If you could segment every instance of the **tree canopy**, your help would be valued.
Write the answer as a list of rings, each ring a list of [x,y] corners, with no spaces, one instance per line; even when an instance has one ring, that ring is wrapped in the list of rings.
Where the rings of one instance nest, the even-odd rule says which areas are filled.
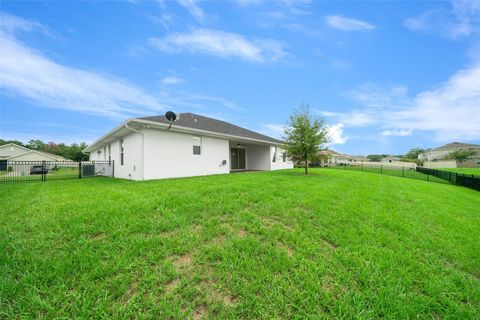
[[[83,153],[82,150],[86,148],[87,144],[83,142],[79,144],[75,143],[68,145],[64,143],[58,143],[50,142],[46,143],[40,140],[31,140],[26,144],[16,140],[6,140],[0,139],[0,145],[12,143],[31,149],[50,153],[54,154],[59,155],[67,159],[77,161],[85,161],[89,159],[89,156]]]
[[[413,160],[417,160],[418,159],[418,155],[425,152],[426,150],[427,149],[417,148],[413,148],[409,150],[407,154],[404,155],[404,158]]]
[[[324,120],[320,118],[316,118],[311,114],[309,104],[303,104],[290,116],[290,120],[284,131],[284,147],[289,157],[296,163],[301,163],[304,167],[306,175],[308,172],[308,162],[314,161],[317,157],[322,145],[328,142],[328,128]]]
[[[449,159],[453,159],[459,162],[460,163],[462,163],[472,156],[476,154],[474,151],[468,150],[458,150],[451,152],[448,156]]]

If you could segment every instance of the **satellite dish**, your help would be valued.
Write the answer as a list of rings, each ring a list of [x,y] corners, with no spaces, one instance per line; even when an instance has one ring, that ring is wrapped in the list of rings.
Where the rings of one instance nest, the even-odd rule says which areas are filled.
[[[171,122],[175,121],[177,119],[177,115],[173,112],[171,111],[167,111],[165,114],[166,119]]]

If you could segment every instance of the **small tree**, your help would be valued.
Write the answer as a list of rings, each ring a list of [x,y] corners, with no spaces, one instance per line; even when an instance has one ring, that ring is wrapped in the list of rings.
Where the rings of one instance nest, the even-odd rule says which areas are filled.
[[[448,156],[448,158],[453,159],[460,163],[460,164],[467,160],[470,157],[476,154],[474,151],[468,150],[458,150],[451,152]]]
[[[410,149],[408,153],[404,155],[404,158],[413,160],[417,160],[419,155],[420,154],[425,152],[427,150],[420,148],[412,148],[414,149]]]
[[[284,148],[293,161],[302,163],[306,174],[308,173],[308,162],[317,159],[322,144],[328,143],[328,128],[323,119],[313,117],[308,104],[302,104],[290,117],[290,121],[288,125],[284,130]]]

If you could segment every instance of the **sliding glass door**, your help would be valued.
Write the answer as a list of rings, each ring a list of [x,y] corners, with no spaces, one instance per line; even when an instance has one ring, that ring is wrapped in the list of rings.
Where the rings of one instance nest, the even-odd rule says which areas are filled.
[[[241,148],[231,148],[231,170],[246,170],[246,166],[245,149]]]

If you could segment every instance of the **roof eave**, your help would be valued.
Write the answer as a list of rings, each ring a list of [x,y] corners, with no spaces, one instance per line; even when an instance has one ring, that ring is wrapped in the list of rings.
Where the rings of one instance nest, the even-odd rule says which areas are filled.
[[[125,121],[94,142],[89,146],[82,151],[86,153],[94,151],[97,148],[102,145],[102,141],[106,140],[109,137],[122,129],[127,125],[131,123],[136,123],[143,124],[145,128],[155,127],[157,128],[168,129],[175,132],[194,133],[215,137],[237,140],[241,140],[247,142],[252,142],[256,143],[280,146],[284,143],[279,140],[277,142],[264,140],[232,135],[224,134],[206,130],[192,128],[175,125],[171,126],[167,124],[161,122],[146,120],[144,119],[132,118]]]

